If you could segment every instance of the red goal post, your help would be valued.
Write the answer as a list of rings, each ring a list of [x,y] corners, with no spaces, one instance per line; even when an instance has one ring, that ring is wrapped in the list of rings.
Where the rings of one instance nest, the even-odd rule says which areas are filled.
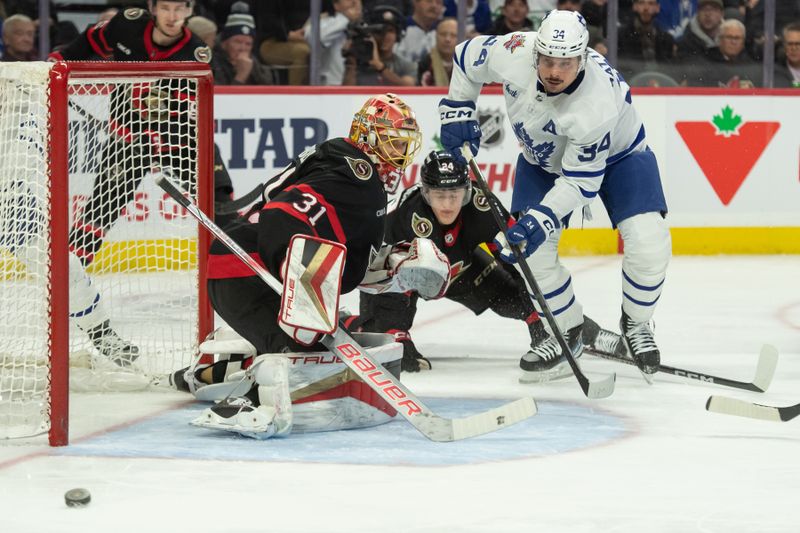
[[[190,364],[199,343],[213,327],[213,313],[207,301],[205,271],[209,237],[187,213],[152,184],[152,175],[167,171],[183,181],[205,213],[213,210],[213,81],[208,65],[198,63],[136,62],[0,63],[0,439],[26,437],[47,433],[52,446],[68,443],[70,389],[79,390],[122,390],[146,389],[150,379]],[[108,330],[91,325],[90,318],[100,310],[118,337],[135,346],[138,355],[132,365],[113,365],[92,332]],[[75,299],[96,294],[88,307]],[[116,184],[100,190],[98,182]]]

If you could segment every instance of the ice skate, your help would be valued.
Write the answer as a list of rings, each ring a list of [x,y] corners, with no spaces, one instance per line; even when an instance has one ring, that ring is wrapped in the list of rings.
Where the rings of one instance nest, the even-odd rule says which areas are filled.
[[[571,373],[571,369],[564,355],[557,339],[551,335],[537,345],[532,347],[530,351],[524,355],[520,361],[520,366],[524,373],[520,378],[520,383],[535,383],[546,382],[564,377]],[[582,326],[578,325],[565,333],[566,340],[571,350],[573,357],[578,358],[583,352],[582,333]]]
[[[129,367],[139,357],[139,348],[128,341],[123,339],[112,329],[108,320],[86,331],[92,343],[99,353],[121,367]]]
[[[620,357],[628,358],[628,352],[622,336],[601,328],[595,321],[584,315],[583,331],[582,335],[585,348],[596,352],[610,354]]]
[[[657,372],[660,362],[660,352],[654,340],[654,336],[649,322],[636,323],[623,311],[620,321],[620,329],[630,354],[643,374],[650,375]]]
[[[203,411],[200,416],[191,421],[191,424],[200,427],[228,431],[240,434],[244,436],[261,440],[269,438],[275,435],[277,428],[274,422],[276,411],[273,407],[265,406],[255,406],[248,397],[238,397],[226,399]]]

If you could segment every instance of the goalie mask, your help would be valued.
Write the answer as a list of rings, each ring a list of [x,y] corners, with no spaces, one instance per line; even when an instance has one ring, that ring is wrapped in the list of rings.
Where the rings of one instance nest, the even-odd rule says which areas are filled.
[[[472,185],[466,165],[458,160],[448,151],[433,151],[426,158],[421,170],[422,194],[426,202],[431,206],[431,191],[452,191],[465,190],[461,203],[462,207],[468,204],[471,198]]]
[[[584,70],[589,39],[589,34],[584,17],[578,12],[559,10],[552,10],[545,16],[537,33],[534,43],[534,64],[538,67],[540,55],[558,58],[564,58],[579,57],[578,73]]]
[[[410,165],[421,146],[421,133],[413,111],[398,96],[389,93],[369,98],[355,115],[350,130],[349,138],[357,147],[366,153],[377,167],[380,178],[387,192],[392,193],[396,191],[405,169]]]

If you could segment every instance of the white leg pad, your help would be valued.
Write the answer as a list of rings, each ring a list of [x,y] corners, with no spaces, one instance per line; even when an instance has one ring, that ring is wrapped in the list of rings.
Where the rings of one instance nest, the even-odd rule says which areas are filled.
[[[200,352],[204,354],[242,354],[248,356],[256,356],[256,349],[251,343],[242,337],[232,329],[227,327],[222,327],[216,329],[207,339],[200,344]]]
[[[73,253],[68,254],[69,262],[69,310],[70,316],[81,329],[88,330],[104,322],[108,318],[108,314],[104,307],[99,293],[86,273],[80,261]]]
[[[291,398],[289,390],[289,360],[284,356],[273,354],[258,356],[256,362],[255,379],[258,386],[258,395],[261,406],[267,406],[273,408],[275,412],[274,422],[276,427],[276,437],[290,434],[293,421]]]
[[[667,267],[671,256],[671,238],[668,225],[665,220],[659,213],[652,212],[631,217],[621,222],[618,227],[624,243],[624,253],[622,269],[622,289],[623,293],[622,306],[627,315],[637,323],[649,321],[653,315],[657,301],[661,295]]]
[[[563,230],[559,229],[530,256],[527,261],[538,284],[543,293],[560,329],[564,332],[582,323],[583,319],[582,307],[575,297],[570,273],[560,262],[558,255],[558,243]],[[542,311],[537,301],[531,296],[538,313]],[[551,333],[549,325],[545,319],[544,324],[547,330]]]

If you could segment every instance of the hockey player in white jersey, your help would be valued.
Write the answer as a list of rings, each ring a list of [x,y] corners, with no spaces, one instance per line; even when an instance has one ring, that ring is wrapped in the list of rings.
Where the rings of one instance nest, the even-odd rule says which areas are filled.
[[[519,217],[516,224],[498,235],[498,244],[504,247],[504,257],[514,260],[508,244],[520,245],[550,307],[575,356],[581,355],[582,306],[575,298],[570,272],[559,262],[556,246],[572,211],[589,205],[599,195],[625,244],[622,268],[622,312],[620,327],[629,350],[642,372],[655,373],[661,359],[650,324],[661,291],[671,253],[671,239],[665,219],[667,209],[655,156],[647,146],[644,127],[631,102],[630,88],[599,53],[587,47],[589,37],[585,21],[579,13],[553,10],[545,17],[538,32],[478,37],[460,44],[454,54],[454,69],[447,97],[440,102],[442,145],[455,152],[467,142],[473,154],[477,154],[481,135],[476,115],[476,102],[483,83],[502,83],[510,124],[523,149],[518,159],[510,212]],[[558,343],[552,336],[523,357],[520,364],[528,381],[547,380],[567,365]]]

